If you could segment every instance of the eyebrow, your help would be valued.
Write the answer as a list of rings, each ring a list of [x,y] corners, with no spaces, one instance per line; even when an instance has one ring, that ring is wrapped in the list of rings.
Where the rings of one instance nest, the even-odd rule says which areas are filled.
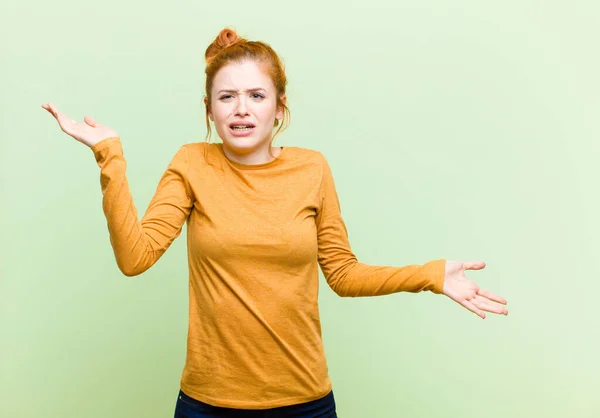
[[[223,89],[225,90],[221,90],[216,94],[227,93],[235,93],[238,91],[229,89]],[[262,88],[254,88],[246,90],[248,92],[253,92],[262,91],[266,93],[266,90]]]

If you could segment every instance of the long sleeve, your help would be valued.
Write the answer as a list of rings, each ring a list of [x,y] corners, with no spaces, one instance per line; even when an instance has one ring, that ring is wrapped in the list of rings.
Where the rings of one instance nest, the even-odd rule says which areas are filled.
[[[320,190],[321,204],[317,215],[318,261],[329,286],[339,295],[352,297],[384,295],[403,291],[408,292],[417,292],[429,290],[435,293],[442,293],[445,267],[445,260],[435,260],[422,265],[410,265],[402,267],[374,266],[358,262],[350,247],[347,230],[341,215],[340,205],[330,167],[323,156],[323,164],[322,181]]]
[[[91,148],[101,171],[100,179],[103,197],[102,205],[107,222],[111,242],[118,267],[126,276],[140,275],[154,264],[180,234],[182,227],[189,215],[193,204],[192,194],[187,177],[189,162],[188,150],[184,146],[179,149],[161,178],[154,195],[141,221],[136,210],[126,176],[126,164],[119,136],[102,140]]]

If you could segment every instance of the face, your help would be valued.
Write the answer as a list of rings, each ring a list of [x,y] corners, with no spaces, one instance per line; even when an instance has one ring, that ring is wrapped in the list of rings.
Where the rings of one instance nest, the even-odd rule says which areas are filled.
[[[269,148],[274,126],[274,120],[283,118],[283,109],[277,107],[277,94],[271,78],[253,61],[238,63],[232,63],[223,67],[215,74],[211,94],[211,106],[209,110],[209,117],[214,123],[215,128],[224,145],[225,150],[229,157],[245,163],[255,164],[270,161]],[[285,96],[281,100],[285,104]]]

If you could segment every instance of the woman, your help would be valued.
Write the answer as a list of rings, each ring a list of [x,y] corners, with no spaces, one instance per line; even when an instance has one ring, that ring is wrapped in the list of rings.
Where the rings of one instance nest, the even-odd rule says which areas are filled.
[[[63,131],[91,148],[100,168],[104,210],[118,267],[128,276],[140,274],[157,262],[187,222],[190,306],[187,352],[175,417],[220,417],[227,416],[336,417],[335,404],[324,353],[318,310],[318,265],[331,288],[340,296],[377,296],[403,291],[416,292],[426,290],[445,295],[485,319],[485,312],[507,315],[506,300],[482,289],[466,278],[464,271],[484,269],[485,263],[437,260],[421,265],[398,267],[371,266],[358,262],[350,247],[331,171],[322,153],[298,147],[272,147],[273,137],[288,125],[289,113],[286,103],[286,77],[280,58],[266,43],[246,41],[230,29],[223,29],[206,51],[206,123],[210,137],[210,119],[223,143],[190,143],[181,147],[166,170],[141,222],[134,206],[126,178],[126,165],[118,133],[86,116],[83,124],[70,119],[50,103],[42,106],[56,118]]]

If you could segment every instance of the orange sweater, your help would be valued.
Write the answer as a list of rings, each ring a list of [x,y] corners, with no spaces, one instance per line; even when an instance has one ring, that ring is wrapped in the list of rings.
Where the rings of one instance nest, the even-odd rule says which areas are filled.
[[[295,147],[285,147],[275,161],[257,165],[246,165],[227,160],[221,144],[189,143],[180,148],[167,168],[141,221],[134,206],[126,176],[126,165],[119,137],[103,139],[91,149],[100,168],[104,211],[117,264],[126,276],[140,275],[155,263],[179,234],[186,221],[189,274],[189,324],[186,361],[181,380],[181,389],[191,397],[212,405],[235,408],[264,409],[311,401],[326,395],[331,388],[322,340],[318,306],[318,268],[319,264],[329,286],[340,296],[375,296],[397,292],[442,291],[445,260],[436,260],[426,264],[401,267],[371,266],[358,262],[350,247],[331,171],[324,156],[316,151]]]

